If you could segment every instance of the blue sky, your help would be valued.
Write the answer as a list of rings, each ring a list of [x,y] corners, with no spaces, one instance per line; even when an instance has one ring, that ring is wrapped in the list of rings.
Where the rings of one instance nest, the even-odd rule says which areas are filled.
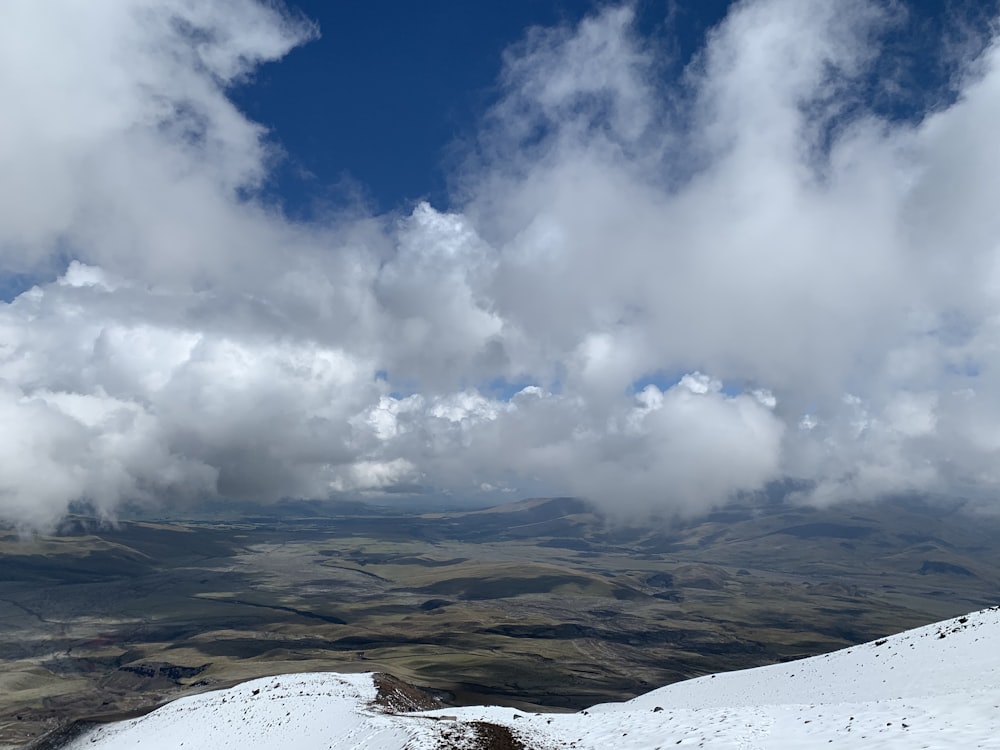
[[[292,214],[309,213],[315,203],[335,205],[360,194],[381,211],[394,210],[425,198],[440,206],[447,206],[449,169],[460,156],[464,143],[475,137],[479,118],[495,98],[503,51],[520,40],[529,26],[573,25],[600,5],[593,0],[523,0],[464,2],[457,0],[342,2],[290,0],[287,6],[317,23],[321,37],[292,51],[283,61],[262,68],[249,85],[238,88],[233,97],[249,116],[271,127],[276,140],[286,149],[287,157],[270,188],[283,199]],[[701,43],[704,32],[723,17],[729,0],[703,0],[678,4],[672,15],[663,0],[637,2],[637,25],[644,33],[668,39],[678,59],[686,59]]]
[[[503,51],[520,40],[530,26],[572,25],[602,5],[596,0],[514,0],[491,2],[373,0],[361,3],[287,0],[287,7],[316,23],[320,37],[294,50],[279,63],[263,66],[248,84],[233,90],[234,101],[253,119],[266,125],[285,153],[266,188],[294,216],[310,216],[361,199],[377,212],[406,208],[424,198],[441,207],[449,207],[449,175],[475,138],[479,119],[496,98]],[[953,67],[940,57],[943,38],[957,43],[963,34],[980,31],[989,21],[992,3],[979,0],[903,0],[907,20],[885,34],[882,69],[873,69],[871,98],[865,104],[894,118],[920,118],[929,102],[946,101],[952,94],[945,85]],[[661,56],[663,87],[675,86],[685,66],[704,45],[706,33],[726,16],[731,0],[638,0],[635,26]],[[875,92],[878,74],[890,71],[907,85],[893,91]]]

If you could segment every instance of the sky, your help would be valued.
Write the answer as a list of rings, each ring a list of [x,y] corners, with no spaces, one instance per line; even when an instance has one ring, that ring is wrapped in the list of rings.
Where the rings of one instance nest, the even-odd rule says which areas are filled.
[[[131,507],[179,508],[208,499],[338,498],[479,505],[537,495],[578,495],[631,517],[698,513],[781,486],[796,487],[795,501],[821,504],[915,493],[964,497],[992,507],[1000,481],[1000,391],[998,387],[1000,122],[1000,66],[995,3],[790,0],[616,4],[522,0],[508,4],[286,4],[238,0],[124,0],[118,3],[12,0],[0,9],[0,246],[0,518],[27,528],[46,528],[80,508],[111,518]]]
[[[311,218],[360,199],[376,212],[406,209],[421,198],[443,207],[450,205],[449,178],[468,141],[475,137],[477,123],[497,95],[504,50],[518,42],[529,27],[574,24],[602,6],[592,0],[513,0],[501,3],[465,3],[446,0],[406,3],[395,0],[375,0],[365,3],[335,3],[313,0],[287,6],[319,27],[319,38],[294,50],[277,65],[262,66],[249,83],[230,92],[234,101],[249,117],[268,126],[286,156],[270,176],[270,195],[296,216]],[[635,25],[667,45],[669,56],[687,60],[700,44],[705,31],[724,17],[728,0],[708,0],[676,6],[672,13],[664,0],[647,0],[635,4]]]

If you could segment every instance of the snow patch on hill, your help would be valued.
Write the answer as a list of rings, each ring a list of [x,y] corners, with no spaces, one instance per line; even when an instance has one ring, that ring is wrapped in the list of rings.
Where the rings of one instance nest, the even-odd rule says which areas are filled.
[[[419,722],[403,722],[396,717],[370,709],[377,695],[372,674],[304,673],[253,680],[230,689],[182,698],[140,718],[101,727],[82,736],[66,747],[77,749],[121,750],[136,748],[147,750],[249,749],[256,748],[310,750],[314,748],[365,748],[371,750],[399,750],[424,734]]]
[[[376,694],[372,675],[304,674],[257,680],[229,690],[181,699],[142,718],[96,729],[70,745],[71,750],[135,748],[272,748],[276,750],[412,750],[485,747],[477,721],[508,728],[514,739],[529,748],[645,750],[674,747],[799,749],[824,746],[840,748],[1000,748],[1000,608],[993,608],[833,653],[789,663],[699,678],[659,689],[624,703],[599,705],[577,714],[533,714],[508,708],[472,707],[396,715],[382,714],[374,703]]]

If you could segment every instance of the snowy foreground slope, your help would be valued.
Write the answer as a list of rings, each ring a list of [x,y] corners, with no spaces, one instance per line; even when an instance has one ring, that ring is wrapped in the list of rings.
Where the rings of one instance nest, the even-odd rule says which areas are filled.
[[[98,728],[70,743],[71,750],[133,748],[271,748],[275,750],[408,750],[503,747],[554,748],[633,750],[675,747],[738,748],[1000,748],[1000,608],[993,608],[838,652],[789,663],[705,677],[665,687],[624,703],[600,705],[576,714],[531,714],[509,708],[473,707],[394,715],[377,706],[374,676],[313,673],[256,680],[228,690],[181,699],[141,718]]]

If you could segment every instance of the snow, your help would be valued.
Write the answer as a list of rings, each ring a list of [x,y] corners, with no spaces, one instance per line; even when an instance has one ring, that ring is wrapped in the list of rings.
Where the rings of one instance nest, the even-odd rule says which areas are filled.
[[[316,748],[364,748],[372,750],[400,750],[413,736],[412,728],[395,718],[366,708],[377,696],[371,674],[304,673],[253,680],[230,689],[182,698],[140,718],[101,727],[82,736],[66,747],[75,749],[122,750],[136,748],[147,750],[251,749],[262,748],[309,750]]]
[[[445,733],[452,747],[470,742],[473,733],[467,722],[486,721],[508,727],[528,748],[588,750],[651,750],[672,747],[799,749],[817,747],[850,748],[1000,748],[1000,608],[993,608],[848,649],[795,662],[704,677],[665,687],[624,703],[603,704],[576,714],[534,714],[502,707],[469,707],[395,716],[382,714],[369,706],[376,694],[371,675],[306,674],[258,680],[229,690],[182,699],[140,719],[100,728],[70,744],[71,750],[134,748],[273,748],[277,750],[423,750],[438,747]]]

